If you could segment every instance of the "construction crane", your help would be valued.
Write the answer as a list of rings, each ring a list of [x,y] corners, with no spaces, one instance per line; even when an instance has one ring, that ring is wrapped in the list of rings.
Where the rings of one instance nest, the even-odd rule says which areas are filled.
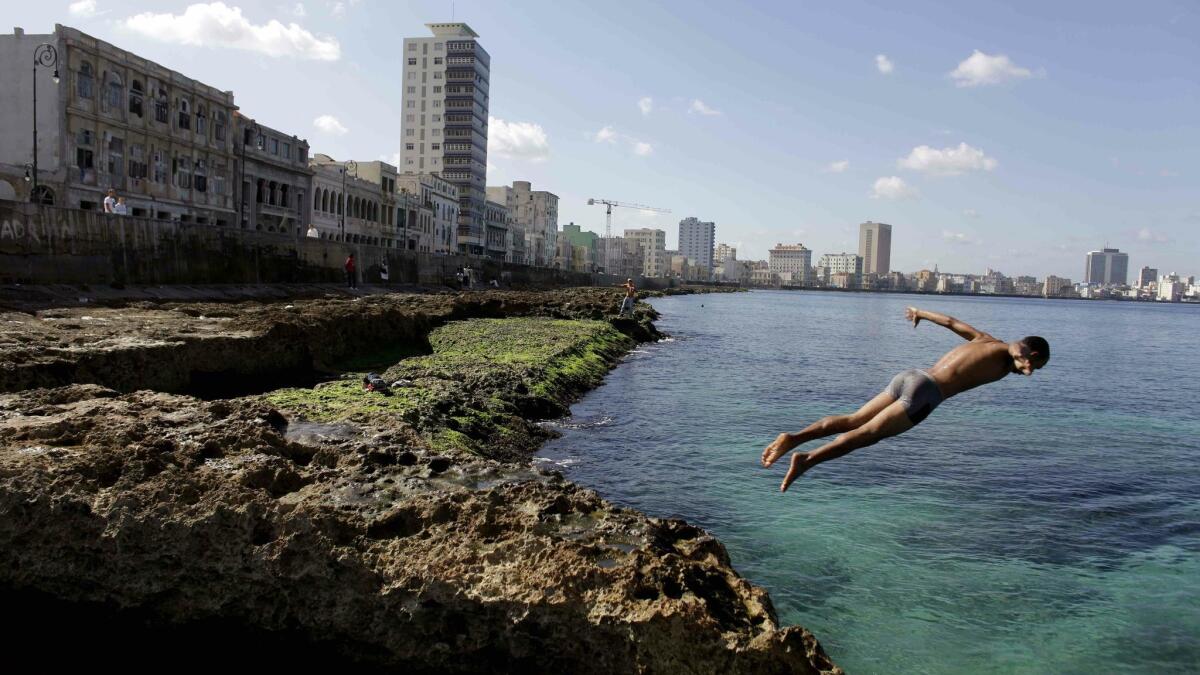
[[[670,209],[664,209],[642,205],[628,203],[624,203],[612,200],[589,198],[587,204],[592,205],[601,204],[606,205],[606,226],[605,239],[612,239],[612,208],[615,206],[662,213],[670,213]]]
[[[642,205],[620,202],[612,200],[588,198],[588,205],[602,204],[606,206],[606,228],[603,249],[603,266],[606,272],[612,272],[612,254],[611,250],[612,232],[612,210],[614,206],[663,213],[670,213],[670,209],[664,209]]]

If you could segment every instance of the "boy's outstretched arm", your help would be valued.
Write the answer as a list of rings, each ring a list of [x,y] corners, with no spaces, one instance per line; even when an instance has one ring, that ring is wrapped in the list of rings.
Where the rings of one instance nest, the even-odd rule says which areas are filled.
[[[969,325],[955,318],[942,314],[925,310],[921,310],[910,306],[905,309],[906,318],[916,327],[921,320],[926,320],[949,329],[969,341],[980,339],[996,339],[992,336]]]

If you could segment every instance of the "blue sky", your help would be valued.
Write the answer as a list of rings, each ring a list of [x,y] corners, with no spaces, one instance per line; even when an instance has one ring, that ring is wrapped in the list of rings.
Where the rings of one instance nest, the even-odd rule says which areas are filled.
[[[893,223],[893,268],[911,271],[937,263],[944,270],[981,273],[988,266],[1010,274],[1082,276],[1085,252],[1107,243],[1131,253],[1131,270],[1144,265],[1200,275],[1200,74],[1200,6],[1194,2],[830,3],[546,2],[329,0],[204,3],[84,1],[10,4],[5,18],[33,33],[63,22],[223,89],[232,89],[242,110],[274,127],[308,138],[315,152],[359,159],[391,158],[399,148],[402,37],[428,34],[423,23],[456,19],[471,25],[492,57],[490,185],[525,179],[560,196],[560,218],[602,232],[605,214],[585,200],[600,197],[672,209],[669,216],[618,209],[613,227],[661,227],[674,246],[678,220],[691,214],[717,223],[717,240],[738,244],[741,259],[763,258],[774,242],[803,242],[817,254],[857,249],[857,224],[866,219]]]

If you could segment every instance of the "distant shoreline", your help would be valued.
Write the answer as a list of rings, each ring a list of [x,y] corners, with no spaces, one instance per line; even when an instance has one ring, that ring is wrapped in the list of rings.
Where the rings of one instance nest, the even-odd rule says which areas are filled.
[[[926,296],[951,296],[997,298],[997,297],[1010,298],[1099,302],[1110,302],[1173,305],[1191,305],[1200,306],[1200,302],[1192,301],[1170,302],[1162,302],[1155,300],[1147,300],[1120,298],[1092,298],[1053,296],[1025,295],[1006,293],[987,294],[958,292],[936,292],[911,290],[832,288],[789,286],[746,286],[750,290],[812,291],[818,292],[900,294]]]

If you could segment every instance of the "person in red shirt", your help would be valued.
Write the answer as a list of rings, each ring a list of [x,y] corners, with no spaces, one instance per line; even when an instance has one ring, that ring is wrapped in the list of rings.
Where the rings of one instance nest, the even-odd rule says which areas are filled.
[[[349,288],[357,288],[356,277],[356,268],[355,257],[353,253],[350,253],[346,260],[344,266],[347,282]]]

